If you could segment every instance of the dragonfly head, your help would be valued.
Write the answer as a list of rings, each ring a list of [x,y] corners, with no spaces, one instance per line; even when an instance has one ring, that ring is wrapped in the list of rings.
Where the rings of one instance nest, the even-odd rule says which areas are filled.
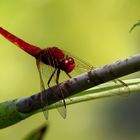
[[[75,67],[75,63],[73,58],[68,56],[66,56],[64,60],[62,62],[62,68],[66,73],[70,73]]]

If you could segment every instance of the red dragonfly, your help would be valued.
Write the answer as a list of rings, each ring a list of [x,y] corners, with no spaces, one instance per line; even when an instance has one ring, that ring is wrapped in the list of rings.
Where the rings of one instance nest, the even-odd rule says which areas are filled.
[[[6,38],[8,40],[26,52],[32,56],[36,59],[36,63],[39,74],[40,79],[41,91],[44,91],[47,87],[51,88],[50,84],[52,80],[56,82],[54,83],[58,85],[59,83],[60,72],[63,71],[70,79],[71,77],[71,75],[69,74],[75,70],[82,73],[89,70],[93,69],[93,66],[92,66],[86,62],[83,61],[76,57],[72,57],[67,53],[56,47],[53,47],[42,49],[36,46],[32,45],[17,37],[11,33],[1,27],[0,28],[0,34]],[[63,118],[66,118],[66,104],[64,98],[63,100],[59,102],[64,105],[63,106],[62,108],[57,107],[59,104],[56,103],[56,106],[60,114]],[[47,103],[45,103],[45,107],[43,107],[43,110],[45,118],[48,119],[48,107]],[[120,82],[122,84],[126,87],[128,88],[126,84],[122,81],[119,79],[115,79],[117,80],[113,80],[116,84],[116,81]],[[49,69],[50,70],[51,74],[49,78],[48,76],[48,80],[46,80],[46,73]],[[61,86],[59,89],[61,90],[62,96],[63,97],[64,88],[63,90]],[[46,70],[44,70],[44,66],[49,66],[47,67],[48,69]],[[42,103],[43,101],[43,97],[41,97]],[[56,94],[57,94],[55,91],[53,92]]]
[[[36,46],[32,45],[17,37],[11,33],[1,27],[0,28],[0,34],[6,38],[8,40],[26,52],[32,56],[36,59],[36,63],[38,70],[40,78],[41,91],[43,91],[47,88],[46,85],[50,88],[50,84],[52,80],[55,81],[55,84],[59,84],[59,79],[61,70],[62,71],[64,71],[66,75],[70,78],[71,78],[70,72],[71,73],[79,64],[79,68],[80,66],[84,69],[91,70],[93,67],[90,65],[79,59],[72,57],[71,56],[60,49],[56,47],[53,47],[42,49]],[[64,98],[63,100],[59,102],[63,103],[63,107],[62,108],[58,108],[57,106],[59,112],[63,118],[66,118],[66,104]],[[42,69],[44,69],[44,65],[48,66],[48,71],[50,68],[51,74],[48,80],[46,82],[46,76],[47,75],[43,74],[47,72]],[[48,109],[47,103],[44,104],[47,106],[43,107],[43,111],[46,119],[48,118]],[[63,89],[60,87],[61,92],[63,98]],[[81,63],[77,64],[76,65],[76,61],[78,61]],[[49,76],[48,74],[47,76]]]

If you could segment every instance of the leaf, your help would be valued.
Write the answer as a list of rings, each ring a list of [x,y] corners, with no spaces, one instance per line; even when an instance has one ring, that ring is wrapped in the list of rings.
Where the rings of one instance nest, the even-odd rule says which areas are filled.
[[[24,140],[43,140],[45,134],[48,130],[48,125],[46,123],[44,124],[39,128],[33,131],[29,134],[28,135]]]
[[[138,20],[137,23],[134,24],[131,28],[129,32],[131,33],[132,31],[132,29],[133,31],[135,27],[140,26],[140,20]]]

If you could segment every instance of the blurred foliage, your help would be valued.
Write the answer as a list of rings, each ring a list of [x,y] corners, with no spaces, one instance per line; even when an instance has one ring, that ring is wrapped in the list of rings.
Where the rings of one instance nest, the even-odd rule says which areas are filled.
[[[0,0],[0,25],[11,32],[32,44],[42,47],[57,46],[87,61],[96,67],[121,59],[139,52],[140,40],[139,42],[140,32],[137,30],[131,34],[129,34],[129,30],[135,22],[136,20],[140,18],[140,0],[80,0],[58,0],[60,1],[52,0],[21,0],[23,1],[15,0],[12,1],[8,0]],[[135,95],[131,95],[127,97],[116,97],[107,99],[99,100],[92,102],[73,105],[67,108],[68,112],[68,116],[66,120],[62,120],[55,110],[50,112],[50,131],[48,134],[47,139],[56,140],[66,140],[77,139],[84,140],[86,139],[91,140],[95,139],[102,140],[102,139],[106,140],[110,139],[117,140],[125,139],[130,140],[135,139],[140,139],[139,131],[140,127],[139,123],[140,121],[139,115],[140,113],[139,109],[140,105],[139,100],[139,94]],[[1,101],[12,99],[17,97],[28,96],[39,91],[39,78],[34,59],[0,36],[0,62],[1,66],[0,71],[0,97]],[[1,130],[0,139],[7,140],[21,140],[25,135],[44,121],[44,116],[40,113],[18,124],[3,130]],[[125,77],[128,78],[140,77],[138,73]]]
[[[140,26],[140,20],[138,20],[137,23],[136,23],[131,27],[130,32],[132,32],[132,29],[133,31],[135,27]]]
[[[28,135],[24,140],[43,140],[44,136],[44,135],[48,130],[48,125],[46,123],[44,124],[39,128],[36,130],[35,130],[29,134]]]

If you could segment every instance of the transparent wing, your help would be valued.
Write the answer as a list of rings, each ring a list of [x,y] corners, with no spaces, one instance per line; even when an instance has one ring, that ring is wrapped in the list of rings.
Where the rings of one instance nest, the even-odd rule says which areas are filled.
[[[65,55],[68,56],[72,57],[74,60],[76,65],[73,72],[72,71],[71,75],[74,76],[78,74],[81,74],[85,72],[87,72],[95,68],[95,67],[90,64],[84,60],[79,58],[79,57],[73,55],[66,51],[64,51]],[[74,73],[75,70],[76,73]]]
[[[58,92],[62,93],[61,94],[61,99],[63,100],[61,100],[56,103],[55,104],[56,107],[60,115],[64,118],[66,118],[66,114],[67,110],[66,109],[66,105],[64,97],[65,91],[61,86],[60,87],[59,85],[57,90],[59,91],[53,91],[53,92],[56,97],[57,98],[58,98],[57,93]],[[60,75],[61,70],[60,69],[56,69],[56,72],[52,78],[51,83],[52,81],[53,85],[58,85],[59,83],[60,78],[61,80]]]
[[[93,66],[84,60],[81,59],[76,56],[71,55],[69,52],[65,51],[64,50],[65,54],[66,55],[67,55],[73,58],[76,64],[76,66],[74,70],[79,74],[90,71],[91,70],[97,68]],[[112,81],[115,83],[119,83],[123,85],[128,92],[130,92],[129,89],[128,85],[124,82],[118,78]]]
[[[53,58],[48,58],[49,65],[44,64],[44,63],[39,60],[37,60],[37,66],[39,73],[40,79],[41,91],[43,91],[48,88],[52,89],[51,88],[51,87],[57,84],[59,84],[59,80],[60,72],[58,75],[57,71],[58,71],[57,67],[54,66],[57,64]],[[66,92],[62,89],[63,88],[58,86],[58,89],[61,94],[62,94],[62,100],[58,101],[55,105],[58,111],[63,118],[66,118],[66,104],[64,98],[64,92]],[[43,110],[44,115],[47,120],[48,118],[48,105],[46,101],[44,104],[43,100],[44,98],[42,93],[41,99],[43,103],[42,102],[42,106],[44,105],[46,106],[42,108]],[[54,95],[54,97],[58,98],[57,93],[58,91],[52,91],[52,92]],[[63,106],[59,107],[61,103],[61,105]]]
[[[58,92],[60,92],[62,97],[60,98],[63,100],[61,100],[56,103],[55,104],[56,107],[60,115],[64,118],[66,118],[66,111],[67,113],[66,109],[66,105],[64,97],[65,91],[62,87],[58,86],[58,89],[56,89],[60,91],[53,91],[55,97],[58,98],[57,93]],[[57,68],[58,64],[58,63],[54,57],[53,59],[53,55],[52,54],[50,54],[54,52],[49,52],[51,57],[49,61],[48,59],[50,65],[54,66],[53,67],[49,67],[51,72],[53,68],[54,69],[56,70],[54,74],[50,80],[49,78],[50,83],[49,84],[53,83],[51,84],[56,85],[60,84],[59,83],[60,78],[60,74],[61,70]],[[62,105],[60,108],[60,104]]]
[[[42,93],[46,88],[43,77],[43,71],[42,67],[43,69],[43,64],[40,60],[36,60],[36,63],[39,74],[40,82],[40,89]],[[44,94],[41,94],[40,98],[41,100],[42,108],[45,118],[48,119],[48,103],[46,100],[44,103],[44,97],[45,99]]]

